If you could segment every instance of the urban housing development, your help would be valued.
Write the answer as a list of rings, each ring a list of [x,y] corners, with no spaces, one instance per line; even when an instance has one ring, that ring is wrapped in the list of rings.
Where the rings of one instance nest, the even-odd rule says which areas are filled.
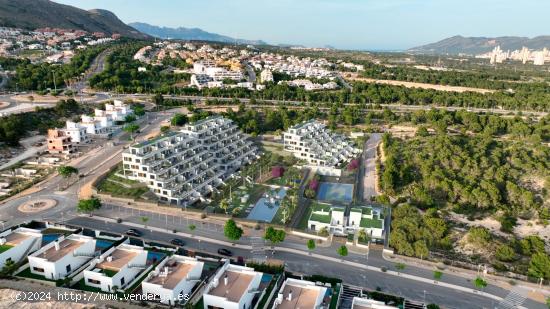
[[[82,9],[72,5],[95,7],[94,1],[0,0],[0,308],[313,309],[549,309],[550,301],[550,37],[527,37],[542,28],[550,5],[531,1],[474,4],[452,1],[412,3],[390,0],[377,4],[348,0],[255,2],[170,1],[103,1],[100,9]],[[485,37],[491,25],[503,33],[501,37]],[[476,37],[460,36],[465,24]],[[148,24],[155,18],[165,25]]]

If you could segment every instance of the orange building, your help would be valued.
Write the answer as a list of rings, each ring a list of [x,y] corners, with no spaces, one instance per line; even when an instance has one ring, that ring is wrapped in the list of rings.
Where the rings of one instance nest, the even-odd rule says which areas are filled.
[[[71,137],[66,134],[64,130],[58,129],[48,129],[48,135],[47,142],[48,152],[52,154],[55,153],[61,153],[68,154],[73,152],[73,147]]]

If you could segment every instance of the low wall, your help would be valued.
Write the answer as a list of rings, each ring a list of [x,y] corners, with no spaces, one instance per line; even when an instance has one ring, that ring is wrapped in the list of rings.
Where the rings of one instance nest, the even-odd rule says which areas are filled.
[[[308,166],[303,166],[310,169],[311,169],[311,171],[315,173],[320,175],[327,176],[341,177],[342,173],[342,170],[340,169],[329,167],[318,166],[314,166],[306,165]]]
[[[328,241],[328,237],[326,237],[320,236],[298,231],[293,230],[289,232],[295,236],[312,239],[320,240],[324,241]]]

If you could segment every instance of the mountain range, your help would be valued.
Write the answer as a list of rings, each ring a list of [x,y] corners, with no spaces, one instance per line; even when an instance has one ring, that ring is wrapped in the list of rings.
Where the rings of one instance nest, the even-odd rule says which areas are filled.
[[[545,47],[550,48],[550,36],[538,36],[533,38],[512,36],[494,37],[472,37],[454,36],[437,42],[409,49],[408,52],[428,54],[479,54],[488,52],[497,46],[500,46],[502,50],[515,50],[520,49],[525,46],[530,49],[540,50]]]
[[[103,32],[109,35],[116,33],[126,37],[145,39],[150,37],[123,23],[114,13],[106,10],[96,9],[88,11],[71,6],[57,3],[47,0],[0,0],[0,26],[9,27],[13,27],[33,30],[37,28],[49,27],[79,30],[84,30],[90,32]]]
[[[128,25],[144,33],[154,37],[165,39],[195,40],[198,41],[211,41],[227,43],[247,44],[260,45],[267,44],[263,41],[259,40],[252,40],[238,39],[214,33],[208,32],[198,28],[191,28],[181,27],[175,28],[154,26],[146,23],[135,22]]]

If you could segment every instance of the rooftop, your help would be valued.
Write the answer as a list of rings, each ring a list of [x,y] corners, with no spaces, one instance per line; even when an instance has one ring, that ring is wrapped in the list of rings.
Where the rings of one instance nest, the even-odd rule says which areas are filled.
[[[383,220],[377,219],[362,218],[360,222],[360,227],[367,228],[376,228],[380,229],[382,228]]]
[[[277,309],[292,309],[296,308],[305,309],[312,309],[316,308],[317,300],[322,289],[313,285],[302,285],[294,283],[287,282],[283,290],[283,298],[282,303],[277,306]],[[292,291],[292,296],[289,301],[289,295]]]
[[[180,134],[182,132],[170,131],[156,137],[146,141],[144,141],[130,147],[132,147],[141,148],[148,145],[152,144],[160,140]]]
[[[175,261],[175,266],[169,268],[167,276],[163,274],[164,268],[157,274],[149,279],[147,282],[154,284],[158,284],[167,289],[174,289],[178,283],[187,278],[187,277],[190,272],[197,264],[193,262],[185,261]]]
[[[13,232],[5,237],[5,241],[6,239],[5,245],[7,245],[16,246],[25,240],[31,237],[29,234],[22,233],[18,232]]]
[[[55,262],[59,260],[75,250],[85,243],[85,241],[70,239],[63,239],[59,244],[59,248],[57,251],[55,245],[51,247],[45,251],[36,256],[45,259],[50,262]]]
[[[135,250],[117,248],[110,254],[108,255],[112,257],[112,260],[109,262],[106,257],[104,261],[96,265],[97,268],[102,269],[116,271],[118,272],[122,268],[128,264],[132,259],[138,255],[138,252]]]
[[[208,294],[210,295],[227,298],[230,302],[239,302],[246,292],[250,284],[254,277],[254,275],[237,271],[230,270],[226,270],[222,275],[218,284],[218,286],[211,290]],[[227,286],[224,279],[227,275]]]
[[[309,219],[310,221],[314,221],[324,223],[330,223],[331,219],[331,216],[329,215],[320,214],[316,213],[312,213]]]

